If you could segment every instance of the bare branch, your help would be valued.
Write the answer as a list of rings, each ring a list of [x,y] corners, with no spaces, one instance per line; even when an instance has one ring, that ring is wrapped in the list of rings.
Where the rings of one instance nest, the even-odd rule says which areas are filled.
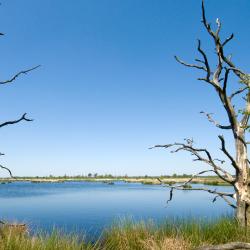
[[[216,20],[217,27],[216,34],[215,34],[218,38],[219,34],[219,33],[221,29],[221,23],[218,17]]]
[[[236,68],[234,64],[227,58],[225,57],[223,53],[222,52],[222,57],[225,62],[230,66],[232,67],[228,69],[232,70],[235,74],[237,76],[242,80],[243,80],[243,75],[244,75],[243,71],[239,70],[241,69]]]
[[[191,182],[192,182],[193,179],[205,173],[211,172],[215,173],[215,171],[213,170],[206,170],[202,171],[192,175],[188,180],[180,185],[178,185],[176,186],[175,184],[175,187],[180,186],[184,186]],[[156,179],[159,180],[160,183],[163,183],[161,179],[159,178]]]
[[[206,170],[202,171],[192,175],[191,178],[182,184],[184,186],[191,182],[192,182],[192,181],[194,178],[199,176],[205,173],[211,172],[215,173],[215,171],[213,170]]]
[[[1,85],[10,83],[16,80],[16,78],[17,78],[22,74],[27,74],[27,73],[36,69],[42,65],[38,65],[34,67],[26,70],[21,71],[16,74],[11,78],[7,80],[3,81],[0,81],[0,83]]]
[[[231,165],[237,170],[239,169],[237,165],[237,164],[234,159],[227,150],[226,150],[224,137],[221,135],[219,135],[218,138],[220,139],[222,147],[221,149],[224,154],[228,157],[231,162]]]
[[[202,22],[210,35],[213,37],[215,37],[215,35],[213,31],[211,29],[211,25],[207,23],[205,12],[204,0],[202,0]]]
[[[219,79],[220,72],[221,72],[222,65],[223,64],[219,63],[220,70],[218,70],[218,67],[215,73],[214,74],[213,80],[210,79],[212,73],[210,67],[206,53],[201,49],[201,42],[198,38],[198,50],[202,56],[204,60],[205,61],[201,61],[205,64],[207,74],[205,78],[198,78],[198,80],[204,81],[208,83],[213,86],[216,90],[217,92],[221,92],[222,91],[220,86],[219,84],[221,79]],[[217,76],[217,78],[214,77]]]
[[[26,118],[26,113],[24,113],[20,119],[11,121],[3,122],[5,123],[0,124],[0,128],[5,126],[14,124],[18,123],[22,121],[26,121],[30,122],[34,120]]]
[[[227,204],[235,209],[236,207],[237,209],[237,206],[233,204],[230,200],[225,197],[227,196],[221,195],[223,196],[218,195],[216,196],[215,196],[212,202],[214,202],[212,203],[216,202],[218,197],[222,198]]]
[[[226,197],[230,197],[230,198],[234,199],[234,193],[222,192],[216,190],[208,189],[203,187],[193,188],[185,188],[185,186],[187,183],[187,182],[177,185],[171,185],[163,183],[161,179],[159,177],[158,179],[163,186],[171,188],[170,189],[170,196],[168,201],[167,202],[167,203],[171,201],[173,197],[173,191],[176,190],[182,190],[199,191],[205,191],[209,193],[214,194],[220,197],[225,200],[228,204],[234,208],[236,208],[237,207],[226,198]],[[206,172],[205,170],[204,172]]]
[[[176,60],[181,64],[188,67],[191,67],[203,70],[206,72],[207,72],[206,77],[207,78],[198,78],[198,80],[203,80],[211,84],[216,88],[220,87],[218,86],[220,85],[213,83],[215,82],[210,81],[210,76],[212,72],[211,72],[209,64],[206,53],[201,49],[201,42],[198,38],[198,44],[197,48],[199,53],[202,55],[203,59],[204,60],[196,59],[194,60],[203,64],[205,65],[203,66],[202,66],[194,64],[189,64],[181,60],[176,56],[175,57]]]
[[[233,34],[222,43],[220,41],[219,33],[221,26],[221,24],[219,20],[217,18],[217,25],[218,27],[216,32],[214,32],[211,28],[210,24],[207,22],[205,13],[204,0],[202,0],[202,22],[204,25],[209,34],[211,35],[214,41],[216,46],[216,50],[218,58],[218,65],[216,70],[214,74],[214,80],[212,81],[218,81],[222,68],[222,63],[224,62],[232,68],[234,73],[240,78],[241,78],[241,76],[242,72],[239,71],[231,61],[229,57],[228,59],[224,54],[223,48],[229,41],[233,39]]]
[[[205,61],[199,59],[195,59],[195,61],[199,62],[205,65]]]
[[[250,88],[247,86],[248,87],[241,88],[236,91],[230,95],[229,99],[232,100],[233,97],[239,94],[240,94],[246,90]]]
[[[206,70],[207,74],[206,78],[209,83],[210,79],[209,81],[211,73],[211,72],[208,60],[206,54],[201,48],[201,42],[198,38],[198,50],[203,57],[205,66],[206,66]]]
[[[181,151],[186,151],[197,157],[193,160],[196,161],[200,161],[205,163],[211,166],[215,172],[218,176],[218,177],[227,182],[231,184],[233,184],[235,180],[235,178],[229,173],[220,167],[221,166],[216,165],[208,150],[200,148],[194,148],[193,145],[193,140],[189,140],[189,143],[185,144],[186,143],[177,143],[162,145],[155,145],[155,146],[150,148],[150,149],[155,148],[159,148],[157,147],[164,148],[177,147],[177,149],[171,151],[171,153],[173,153]],[[205,158],[199,153],[204,153],[206,156],[206,158]],[[220,174],[223,173],[224,175]]]
[[[216,159],[213,160],[216,161],[217,161],[221,163],[222,164],[226,163],[224,162],[226,161],[222,160],[216,158]]]
[[[171,201],[173,197],[173,192],[174,188],[172,187],[170,188],[169,199],[168,198],[167,203]]]
[[[216,83],[214,81],[210,80],[209,80],[206,78],[197,78],[197,80],[202,81],[204,81],[208,83],[213,86],[216,90],[218,92],[222,91],[221,90],[221,89],[218,83],[220,82]]]
[[[205,71],[207,71],[205,67],[198,65],[194,64],[190,64],[185,62],[181,60],[176,56],[173,57],[177,60],[176,61],[185,66],[190,67],[191,67],[204,70]]]
[[[218,89],[217,87],[217,92],[220,99],[227,113],[231,128],[234,135],[238,124],[237,118],[237,114],[235,113],[235,109],[231,102],[231,100],[227,95],[227,86],[228,78],[230,71],[230,69],[225,67],[225,74],[223,80],[223,88],[219,87]],[[218,75],[216,79],[213,80],[219,83],[219,82],[221,79]],[[218,57],[221,57],[220,54],[221,53],[218,53]],[[220,61],[222,60],[220,59],[219,59]],[[220,69],[217,70],[220,71]]]
[[[234,34],[233,33],[229,36],[231,37],[229,37],[222,43],[222,47],[224,47],[228,42],[234,38]]]
[[[10,169],[1,165],[0,164],[0,168],[1,168],[8,171],[9,174],[11,178],[16,178],[14,177],[13,177],[12,173]]]
[[[216,127],[223,129],[230,129],[233,127],[230,125],[224,126],[219,124],[219,123],[214,120],[213,119],[211,115],[214,113],[206,113],[203,111],[202,111],[199,113],[206,115],[206,118],[207,116],[209,122],[214,123]]]
[[[226,93],[227,91],[227,86],[228,78],[230,71],[230,69],[226,68],[225,69],[225,74],[223,80],[223,88],[222,89],[225,96],[228,94]]]

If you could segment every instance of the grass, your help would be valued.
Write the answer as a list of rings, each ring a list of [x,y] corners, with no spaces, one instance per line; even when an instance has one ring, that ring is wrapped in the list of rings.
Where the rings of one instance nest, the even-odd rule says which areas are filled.
[[[189,184],[185,184],[184,186],[183,184],[183,188],[187,189],[191,189],[192,187],[193,186]]]
[[[202,183],[206,185],[219,186],[229,186],[231,185],[225,182],[213,181],[205,181],[207,182]]]
[[[124,220],[116,223],[109,228],[105,229],[101,237],[94,242],[87,243],[82,235],[72,234],[65,234],[55,231],[49,235],[41,233],[33,236],[24,231],[17,228],[0,227],[0,250],[86,250],[149,250],[158,250],[162,249],[175,250],[190,250],[202,245],[213,245],[236,241],[250,242],[250,232],[239,226],[236,220],[229,218],[222,218],[215,221],[203,221],[181,220],[167,221],[159,225],[155,224],[151,221],[134,223],[133,220]]]
[[[158,182],[152,181],[146,181],[148,180],[140,182],[145,185],[160,185],[160,184],[159,180]]]
[[[0,232],[0,249],[3,250],[60,250],[62,249],[67,250],[73,250],[90,249],[86,243],[78,238],[78,236],[74,235],[63,235],[58,232],[54,232],[50,235],[41,234],[36,236],[31,236],[27,233],[19,230],[15,228],[8,228],[2,227]]]
[[[53,176],[49,177],[16,177],[15,179],[7,178],[0,178],[0,182],[5,183],[13,182],[18,181],[28,181],[34,183],[53,183],[69,181],[73,181],[96,182],[110,182],[120,181],[136,183],[140,183],[148,185],[153,185],[160,184],[158,177],[148,176],[147,177],[143,176],[130,177],[126,176],[100,176],[94,177],[74,176],[70,177],[60,176],[58,177]],[[192,180],[191,184],[202,184],[209,185],[224,186],[229,184],[214,176],[205,176],[203,177],[199,177]],[[181,183],[188,181],[190,177],[186,175],[181,176],[169,177],[160,177],[161,181],[166,184],[170,184]]]
[[[245,229],[241,228],[235,220],[227,218],[222,218],[215,222],[201,221],[190,221],[176,220],[171,222],[169,221],[157,226],[151,222],[147,223],[143,222],[135,224],[132,222],[126,222],[119,225],[115,225],[104,234],[104,245],[108,246],[108,249],[133,249],[137,250],[158,249],[167,249],[171,250],[178,249],[194,249],[199,246],[206,245],[220,244],[235,241],[250,242],[250,232],[246,232]]]

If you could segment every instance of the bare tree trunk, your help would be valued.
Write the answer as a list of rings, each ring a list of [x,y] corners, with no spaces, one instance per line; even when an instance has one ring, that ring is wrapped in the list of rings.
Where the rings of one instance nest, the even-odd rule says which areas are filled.
[[[249,171],[247,155],[247,149],[245,141],[244,134],[245,133],[244,128],[241,128],[239,124],[235,138],[236,154],[236,162],[238,166],[238,169],[236,175],[236,180],[235,187],[236,191],[237,205],[236,216],[239,222],[242,226],[249,226],[250,224],[250,209],[248,203],[249,198],[248,191],[248,179]]]
[[[250,226],[250,207],[248,203],[246,206],[246,220],[247,222],[246,224],[249,228]]]
[[[236,217],[238,221],[241,224],[239,225],[245,226],[246,224],[246,204],[243,200],[242,202],[238,196],[237,197],[237,202]]]

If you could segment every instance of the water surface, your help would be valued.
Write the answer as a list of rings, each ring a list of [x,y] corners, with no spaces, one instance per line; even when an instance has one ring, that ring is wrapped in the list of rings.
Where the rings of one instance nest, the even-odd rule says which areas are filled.
[[[212,204],[213,195],[200,191],[175,191],[173,199],[170,203],[166,203],[169,197],[169,189],[156,185],[145,185],[138,183],[131,183],[117,182],[113,185],[109,185],[101,182],[79,182],[47,183],[14,182],[3,185],[0,185],[0,216],[2,219],[28,223],[35,230],[39,229],[50,231],[55,227],[68,231],[76,230],[84,231],[89,235],[98,235],[105,226],[110,226],[116,219],[127,217],[133,217],[134,220],[144,220],[153,219],[156,223],[168,218],[193,218],[202,219],[206,218],[211,219],[224,215],[232,214],[233,209],[220,199],[216,202]],[[219,187],[207,186],[211,189],[215,189],[232,192],[232,187]]]

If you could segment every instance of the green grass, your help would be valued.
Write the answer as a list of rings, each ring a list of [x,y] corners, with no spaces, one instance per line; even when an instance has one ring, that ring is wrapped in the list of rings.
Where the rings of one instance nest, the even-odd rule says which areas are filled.
[[[108,249],[135,249],[141,250],[148,249],[164,249],[164,245],[169,247],[166,249],[172,249],[171,244],[173,245],[173,249],[194,249],[198,246],[205,245],[221,244],[236,241],[250,242],[250,232],[241,227],[236,220],[228,218],[221,218],[215,222],[209,221],[191,221],[193,220],[186,221],[181,220],[167,221],[159,226],[151,222],[147,223],[143,222],[135,224],[131,221],[121,223],[115,225],[104,233],[104,245],[108,246]],[[115,247],[119,245],[119,248]],[[180,246],[178,247],[178,242]]]
[[[226,182],[212,181],[207,181],[202,184],[208,185],[219,186],[230,186],[230,184]]]
[[[8,228],[2,227],[0,230],[0,249],[3,250],[73,250],[94,249],[90,245],[86,243],[77,235],[66,235],[59,232],[55,231],[50,235],[42,234],[42,233],[35,236],[32,236],[27,233],[14,228]]]
[[[157,184],[152,181],[142,181],[141,183],[145,185],[155,185]]]
[[[195,249],[197,246],[219,244],[236,241],[250,242],[250,231],[240,227],[236,220],[229,218],[221,218],[214,222],[202,220],[203,221],[185,220],[178,219],[171,221],[166,221],[159,226],[151,221],[134,223],[133,220],[122,220],[105,229],[100,238],[96,242],[86,243],[83,236],[75,234],[65,234],[55,231],[50,235],[40,233],[35,236],[30,235],[17,229],[0,227],[0,250],[76,250],[126,250],[158,250],[162,249],[177,250],[187,250]]]
[[[38,177],[16,177],[15,179],[9,178],[0,178],[0,182],[7,184],[8,183],[16,181],[29,181],[33,183],[59,182],[72,181],[97,182],[103,181],[112,183],[116,181],[135,182],[139,182],[143,184],[150,185],[159,185],[160,183],[157,176],[136,176],[132,177],[124,176],[116,176],[106,175],[104,176],[89,177],[83,176],[61,176],[55,177],[57,176],[42,177],[36,176]],[[193,180],[189,184],[203,184],[208,185],[225,186],[230,184],[224,182],[216,176],[203,176]],[[190,175],[184,175],[180,176],[176,176],[160,177],[165,184],[174,185],[172,184],[178,183],[181,179],[179,178],[186,178],[182,182],[187,181],[190,177]]]

